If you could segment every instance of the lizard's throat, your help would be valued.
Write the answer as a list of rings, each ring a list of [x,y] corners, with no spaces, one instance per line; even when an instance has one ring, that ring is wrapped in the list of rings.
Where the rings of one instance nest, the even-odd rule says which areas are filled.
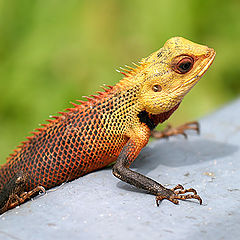
[[[169,111],[158,114],[151,114],[144,110],[145,111],[141,111],[138,115],[138,119],[139,117],[140,122],[144,123],[148,126],[150,130],[152,130],[160,123],[162,123],[167,120],[178,107],[179,107],[180,103],[179,103],[170,110]]]

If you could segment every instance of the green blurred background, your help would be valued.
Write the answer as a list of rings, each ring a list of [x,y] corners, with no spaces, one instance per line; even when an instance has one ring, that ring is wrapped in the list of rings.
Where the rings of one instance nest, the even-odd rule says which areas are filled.
[[[217,52],[216,60],[211,68],[200,82],[185,98],[181,107],[170,121],[175,125],[187,121],[197,119],[213,111],[228,102],[238,97],[240,90],[240,70],[239,66],[240,46],[240,0],[234,0],[223,1],[217,0],[200,1],[159,0],[100,0],[70,0],[66,1],[60,0],[0,0],[0,163],[4,162],[9,153],[35,128],[52,114],[70,106],[69,101],[80,99],[82,95],[93,94],[103,84],[114,84],[122,77],[114,70],[119,67],[141,59],[162,46],[167,39],[174,36],[182,36],[196,42],[213,47]]]

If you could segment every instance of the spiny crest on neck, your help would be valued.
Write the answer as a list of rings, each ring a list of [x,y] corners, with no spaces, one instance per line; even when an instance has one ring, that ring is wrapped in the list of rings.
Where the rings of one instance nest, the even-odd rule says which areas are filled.
[[[126,65],[125,64],[125,68],[120,67],[120,70],[115,70],[118,72],[119,72],[125,76],[115,85],[122,89],[126,88],[128,86],[135,85],[137,80],[138,81],[141,79],[136,77],[139,73],[141,73],[144,68],[146,68],[146,65],[148,65],[148,63],[144,63],[142,60],[140,63],[139,61],[139,65],[133,62],[132,63],[135,67],[136,68]]]
[[[116,70],[116,71],[121,73],[122,74],[126,77],[129,77],[135,75],[137,73],[140,66],[133,62],[131,63],[137,68],[130,67],[132,66],[125,65],[125,68],[119,67],[121,70],[121,71],[117,69]]]

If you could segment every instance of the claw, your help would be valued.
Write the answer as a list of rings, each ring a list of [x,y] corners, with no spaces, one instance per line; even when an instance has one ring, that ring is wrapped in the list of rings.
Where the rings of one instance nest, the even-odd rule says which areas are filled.
[[[194,195],[190,194],[186,195],[178,195],[174,198],[177,199],[183,200],[190,199],[195,199],[199,200],[200,205],[202,205],[202,200],[199,195],[195,195],[194,193]]]
[[[173,191],[174,193],[174,191],[179,189],[183,190],[185,188],[180,184],[177,185],[173,188],[170,190]]]
[[[176,195],[183,194],[188,193],[186,192],[191,192],[195,195],[197,195],[197,191],[194,189],[191,188],[189,189],[176,191],[175,193]]]
[[[159,139],[160,138],[168,138],[170,136],[179,135],[177,134],[183,135],[187,140],[187,134],[184,132],[187,130],[194,130],[198,133],[196,134],[200,134],[200,132],[199,123],[195,121],[191,122],[189,122],[182,125],[176,128],[172,128],[171,125],[167,125],[167,127],[162,131],[152,131],[152,136]]]
[[[156,198],[156,202],[157,206],[159,206],[159,202],[163,200],[164,199],[166,199],[174,203],[175,204],[179,204],[179,201],[177,200],[195,199],[196,199],[199,201],[200,205],[202,204],[202,200],[200,196],[198,195],[196,190],[192,188],[186,189],[184,189],[182,185],[178,184],[178,185],[171,189],[166,189],[166,190],[165,194],[157,195]],[[181,195],[181,194],[190,193],[190,192],[194,194]]]
[[[41,194],[45,194],[46,192],[45,188],[41,186],[38,186],[32,190],[28,192],[23,192],[20,196],[20,197],[16,194],[12,196],[12,199],[16,200],[12,202],[10,200],[9,202],[8,209],[14,208],[15,207],[23,203],[28,199],[35,195],[35,194],[39,192]]]

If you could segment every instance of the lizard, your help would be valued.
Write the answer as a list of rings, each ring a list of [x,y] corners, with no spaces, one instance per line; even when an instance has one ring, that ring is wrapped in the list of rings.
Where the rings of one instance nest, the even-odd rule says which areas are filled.
[[[196,199],[202,204],[202,200],[194,188],[185,189],[179,184],[170,189],[147,177],[130,169],[131,163],[136,159],[140,152],[147,144],[151,136],[161,138],[177,134],[184,134],[185,129],[193,129],[198,130],[196,123],[182,125],[181,127],[160,132],[154,130],[157,125],[166,121],[179,106],[185,96],[195,85],[211,65],[215,57],[215,50],[180,37],[173,37],[166,41],[162,48],[143,59],[132,67],[125,65],[121,72],[124,76],[118,83],[112,86],[103,87],[104,91],[98,92],[98,94],[85,97],[87,101],[77,100],[79,103],[72,103],[73,107],[67,109],[56,116],[52,116],[48,123],[37,129],[9,156],[6,163],[0,167],[0,214],[24,202],[38,193],[75,179],[115,162],[112,169],[113,175],[125,182],[143,190],[155,196],[157,205],[165,198],[175,204],[179,204],[179,200]]]

